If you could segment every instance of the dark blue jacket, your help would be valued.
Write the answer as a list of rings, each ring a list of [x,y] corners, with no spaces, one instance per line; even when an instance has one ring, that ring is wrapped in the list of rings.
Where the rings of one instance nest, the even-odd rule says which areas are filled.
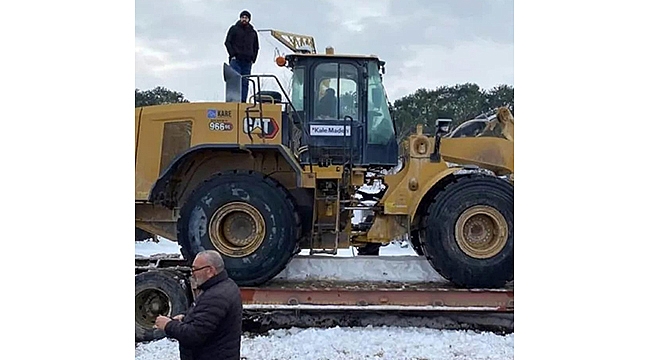
[[[195,302],[186,313],[182,321],[172,320],[166,325],[164,330],[167,336],[179,340],[180,360],[240,360],[240,353],[242,326],[242,303],[240,290],[233,280],[229,278],[227,272],[224,270],[198,287],[203,291],[197,297]]]
[[[251,23],[248,23],[245,27],[239,20],[235,24],[230,27],[225,41],[225,45],[229,55],[229,59],[236,56],[236,59],[241,61],[255,63],[258,55],[259,47],[259,43],[257,33]]]

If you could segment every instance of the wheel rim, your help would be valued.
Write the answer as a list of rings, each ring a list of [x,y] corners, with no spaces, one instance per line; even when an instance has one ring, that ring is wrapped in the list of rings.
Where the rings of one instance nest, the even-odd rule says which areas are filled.
[[[258,210],[248,203],[238,202],[232,202],[221,207],[211,218],[209,231],[210,239],[215,248],[223,254],[233,257],[242,257],[252,254],[260,246],[264,239],[265,235],[265,224],[262,216]]]
[[[164,315],[169,316],[171,312],[171,301],[169,296],[161,290],[153,288],[149,288],[142,291],[136,295],[135,304],[135,311],[136,323],[144,327],[149,327],[153,326],[158,315]]]
[[[461,214],[456,223],[455,230],[455,235],[456,241],[462,251],[469,256],[475,258],[483,259],[492,257],[499,253],[505,246],[507,242],[508,232],[508,225],[503,215],[497,210],[488,206],[478,205],[468,209]]]

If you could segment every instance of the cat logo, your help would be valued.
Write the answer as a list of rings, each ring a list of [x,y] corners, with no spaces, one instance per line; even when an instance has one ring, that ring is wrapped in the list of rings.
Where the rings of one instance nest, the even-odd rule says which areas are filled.
[[[244,118],[242,124],[243,122],[243,132],[246,134],[256,135],[260,138],[269,139],[273,139],[277,134],[280,128],[274,118],[257,118]]]

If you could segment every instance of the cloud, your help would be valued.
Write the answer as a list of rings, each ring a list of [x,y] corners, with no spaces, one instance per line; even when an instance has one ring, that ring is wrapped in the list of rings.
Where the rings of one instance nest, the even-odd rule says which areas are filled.
[[[181,47],[177,48],[178,41],[174,40],[162,41],[162,46],[149,46],[136,41],[135,51],[136,59],[136,72],[140,73],[139,75],[155,77],[157,79],[164,81],[166,77],[175,72],[198,69],[211,66],[211,61],[198,59],[194,60],[182,58],[182,55],[189,55],[190,51]],[[164,50],[164,49],[175,48],[174,52]],[[169,43],[166,47],[165,43]]]
[[[380,21],[389,17],[390,0],[375,0],[371,2],[354,2],[347,0],[325,0],[331,7],[327,15],[329,21],[335,23],[340,22],[347,31],[356,32],[362,32],[367,26],[367,24],[373,21]]]
[[[406,47],[406,51],[415,54],[409,60],[401,62],[401,67],[395,69],[387,65],[387,72],[396,72],[395,76],[386,76],[385,85],[391,99],[396,99],[409,94],[418,88],[432,89],[444,85],[450,85],[464,83],[475,83],[484,89],[488,89],[499,84],[514,84],[514,56],[513,58],[514,48],[512,44],[500,44],[485,40],[458,43],[451,48],[441,45],[422,48],[412,45]]]

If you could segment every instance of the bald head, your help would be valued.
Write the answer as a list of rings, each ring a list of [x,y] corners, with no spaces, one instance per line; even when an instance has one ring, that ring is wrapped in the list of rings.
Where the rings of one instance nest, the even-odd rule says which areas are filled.
[[[197,253],[197,257],[201,257],[205,262],[206,264],[214,267],[217,274],[222,272],[224,268],[224,262],[221,256],[217,251],[213,250],[208,250]]]

